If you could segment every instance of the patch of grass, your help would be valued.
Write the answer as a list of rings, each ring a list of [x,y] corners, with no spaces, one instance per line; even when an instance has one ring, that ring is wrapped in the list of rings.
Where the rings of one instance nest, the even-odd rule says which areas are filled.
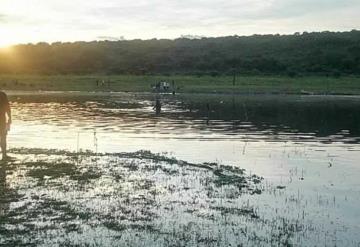
[[[246,180],[244,177],[231,174],[232,175],[225,174],[223,170],[219,169],[218,169],[214,171],[214,175],[216,175],[216,180],[214,181],[215,185],[220,186],[225,185],[234,184],[238,185],[239,188],[244,187],[245,183],[246,185]]]
[[[9,151],[16,153],[17,160],[8,165],[16,167],[13,180],[18,182],[13,184],[14,189],[24,195],[23,200],[8,206],[0,218],[0,242],[9,243],[15,239],[20,240],[19,245],[23,243],[36,244],[56,243],[60,245],[71,246],[79,244],[94,246],[94,238],[100,241],[98,245],[138,245],[144,241],[147,246],[158,246],[162,244],[178,246],[197,245],[201,246],[229,245],[232,241],[263,245],[272,241],[281,245],[292,237],[292,233],[298,231],[299,227],[293,227],[293,221],[267,221],[254,206],[244,201],[253,194],[261,193],[263,189],[262,178],[255,175],[247,175],[244,169],[215,163],[196,164],[176,159],[165,154],[158,154],[143,150],[136,152],[103,154],[87,152],[76,153],[59,150],[33,149],[13,149]],[[259,226],[272,235],[266,236],[255,233]],[[33,187],[35,181],[46,181]]]
[[[49,177],[53,179],[65,176],[75,175],[75,174],[79,172],[77,171],[75,165],[70,163],[66,163],[60,162],[62,163],[53,162],[55,163],[41,162],[28,162],[23,164],[31,169],[28,171],[28,176],[36,178],[43,180],[45,176],[46,177]]]
[[[219,165],[215,163],[206,163],[199,164],[178,160],[173,157],[169,157],[165,155],[151,152],[146,150],[141,150],[136,152],[122,153],[93,153],[89,151],[82,153],[67,152],[59,150],[35,149],[11,149],[10,152],[17,153],[23,153],[55,155],[66,155],[72,157],[84,155],[88,157],[93,156],[114,156],[128,159],[151,160],[157,163],[152,166],[147,165],[144,169],[151,170],[161,169],[165,173],[169,175],[174,175],[178,173],[177,171],[158,164],[159,162],[164,162],[171,165],[175,164],[182,167],[193,167],[199,169],[204,169],[213,172],[216,178],[214,184],[218,186],[229,185],[236,185],[240,190],[245,188],[257,194],[261,193],[260,188],[252,188],[248,185],[250,180],[253,184],[259,184],[264,178],[254,175],[249,178],[244,174],[245,170],[238,167]],[[37,163],[29,162],[25,164],[28,166],[40,167],[39,168],[30,170],[29,176],[35,177],[43,179],[46,175],[55,178],[65,175],[69,175],[73,180],[83,180],[100,178],[101,174],[89,171],[84,173],[81,173],[75,169],[74,164],[64,163],[51,163],[41,162]],[[139,168],[137,164],[133,162],[125,163],[122,166],[133,172],[137,171]]]
[[[233,208],[225,207],[211,207],[212,210],[220,211],[223,214],[227,214],[240,215],[249,216],[254,219],[258,219],[259,217],[256,213],[254,209],[252,208],[237,208],[231,207]]]
[[[41,232],[42,230],[49,231],[57,229],[60,227],[64,229],[67,233],[75,231],[79,231],[80,225],[75,223],[78,220],[86,220],[90,218],[90,214],[85,212],[78,212],[68,202],[47,198],[38,198],[30,202],[21,207],[11,209],[9,208],[6,214],[0,216],[0,237],[5,239],[4,246],[30,246],[37,245],[40,241],[39,239],[35,240],[32,235],[35,232]],[[39,224],[39,222],[47,222],[45,225]],[[0,246],[3,244],[0,240]]]

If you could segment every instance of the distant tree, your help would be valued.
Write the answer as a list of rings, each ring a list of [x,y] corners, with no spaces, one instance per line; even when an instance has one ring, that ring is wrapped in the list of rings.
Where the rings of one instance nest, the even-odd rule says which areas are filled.
[[[173,40],[168,39],[103,41],[83,42],[65,42],[29,44],[15,46],[12,54],[0,50],[0,73],[69,74],[86,74],[93,73],[116,74],[173,74],[220,75],[224,74],[229,75],[234,68],[240,73],[253,74],[277,74],[292,76],[300,74],[327,74],[331,75],[336,71],[342,75],[351,74],[360,75],[360,31],[354,30],[348,32],[305,32],[292,35],[270,35],[232,36],[213,38],[197,37],[184,37]]]

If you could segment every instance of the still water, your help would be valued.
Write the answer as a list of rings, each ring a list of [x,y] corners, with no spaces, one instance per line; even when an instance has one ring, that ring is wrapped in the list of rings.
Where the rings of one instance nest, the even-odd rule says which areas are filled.
[[[27,95],[12,95],[13,125],[9,135],[9,147],[31,147],[65,149],[74,151],[79,150],[89,150],[97,152],[125,152],[142,150],[149,150],[153,152],[167,152],[178,158],[193,162],[220,162],[235,164],[257,172],[264,176],[276,169],[275,164],[267,164],[269,160],[275,159],[279,155],[314,156],[327,164],[337,159],[346,162],[355,163],[358,156],[360,137],[360,98],[350,97],[250,96],[183,95],[177,96],[168,95],[124,94],[114,93],[99,95],[72,93],[55,93],[51,94]],[[161,110],[159,114],[156,113],[155,104],[160,98]],[[268,160],[265,165],[261,164],[264,159]]]
[[[119,93],[40,93],[36,95],[23,93],[9,92],[13,115],[13,125],[8,137],[10,148],[22,147],[29,148],[63,149],[72,151],[87,150],[100,153],[133,152],[140,150],[149,150],[154,153],[165,153],[169,156],[195,163],[212,162],[244,168],[250,174],[256,174],[265,178],[265,182],[286,189],[280,195],[264,194],[259,197],[248,197],[258,205],[259,212],[269,217],[281,210],[283,216],[289,218],[301,218],[314,228],[314,235],[309,234],[301,243],[311,245],[316,241],[331,246],[358,246],[360,227],[360,97],[314,96],[298,96],[176,95],[131,94]],[[162,107],[156,107],[158,101]]]

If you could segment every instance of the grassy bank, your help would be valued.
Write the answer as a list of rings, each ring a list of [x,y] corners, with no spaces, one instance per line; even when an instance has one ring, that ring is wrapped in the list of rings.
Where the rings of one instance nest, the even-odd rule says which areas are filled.
[[[282,76],[237,76],[234,86],[232,76],[221,76],[217,77],[205,76],[200,77],[194,76],[145,76],[123,75],[113,75],[109,76],[99,75],[53,75],[49,76],[41,75],[0,75],[0,90],[53,90],[57,91],[61,90],[66,91],[114,91],[137,92],[148,92],[152,91],[152,87],[156,82],[163,81],[168,81],[171,85],[173,80],[177,92],[190,93],[278,93],[299,94],[303,93],[326,94],[360,94],[360,77],[342,77],[338,78],[330,77],[297,77],[293,78]]]
[[[10,151],[14,160],[0,165],[0,246],[183,246],[228,246],[237,243],[253,243],[260,246],[269,242],[280,245],[288,242],[291,235],[296,233],[287,224],[298,224],[283,218],[275,223],[264,224],[265,219],[256,213],[257,208],[244,199],[245,196],[254,197],[261,195],[264,191],[261,178],[255,175],[247,175],[244,170],[236,167],[213,164],[194,164],[146,151],[140,151],[133,153],[97,154],[88,152],[72,153],[61,150],[14,149]],[[260,226],[275,235],[257,234],[256,229]],[[20,170],[26,175],[17,176]],[[238,231],[232,232],[235,223]]]

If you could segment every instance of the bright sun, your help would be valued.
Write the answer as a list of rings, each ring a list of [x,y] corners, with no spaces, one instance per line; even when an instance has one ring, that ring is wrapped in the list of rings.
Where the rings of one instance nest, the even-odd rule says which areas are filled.
[[[0,48],[8,48],[12,46],[13,45],[18,43],[14,36],[15,35],[10,35],[9,33],[5,33],[1,32],[3,30],[0,30]]]
[[[13,49],[13,47],[14,47],[12,43],[0,42],[0,52],[3,53],[12,53]]]

